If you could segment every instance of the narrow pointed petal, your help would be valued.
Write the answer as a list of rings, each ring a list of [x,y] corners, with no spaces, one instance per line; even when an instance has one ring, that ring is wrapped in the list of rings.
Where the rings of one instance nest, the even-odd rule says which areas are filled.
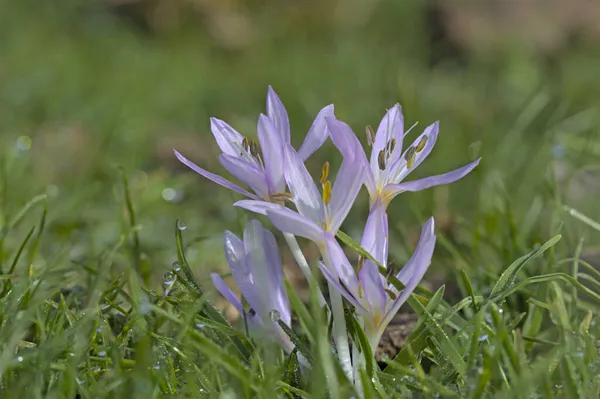
[[[371,208],[365,227],[361,241],[361,247],[368,251],[376,260],[384,266],[387,266],[388,254],[388,218],[383,203],[377,201],[375,205]]]
[[[370,311],[373,315],[375,319],[381,320],[384,315],[387,302],[387,296],[381,275],[378,267],[374,262],[367,260],[363,266],[359,274],[359,279],[366,299],[370,305]]]
[[[197,173],[210,180],[222,186],[246,196],[257,200],[261,198],[256,195],[251,193],[235,184],[228,181],[220,176],[205,170],[196,165],[183,156],[178,151],[174,150],[175,155],[179,160],[181,162]]]
[[[233,277],[241,292],[251,307],[257,311],[260,311],[260,300],[258,296],[255,279],[247,261],[247,257],[244,244],[236,235],[229,231],[224,232],[224,246],[225,256]]]
[[[348,290],[341,285],[336,275],[329,270],[323,263],[319,262],[318,265],[323,275],[329,284],[329,286],[334,288],[352,304],[357,310],[366,315],[370,314],[357,300]]]
[[[279,208],[272,208],[267,210],[266,213],[270,220],[277,229],[285,233],[288,233],[306,238],[318,243],[323,241],[323,230],[318,225],[308,218],[305,217],[296,212],[282,206],[277,207]]]
[[[269,311],[274,310],[279,312],[283,321],[289,324],[290,317],[289,306],[283,285],[283,279],[282,268],[278,250],[272,235],[268,238],[267,232],[257,220],[252,220],[247,225],[244,231],[244,242],[245,256],[251,276],[254,280],[257,303],[254,308],[260,316],[262,320],[269,320]]]
[[[289,188],[294,197],[293,201],[301,215],[305,216],[316,222],[324,222],[324,207],[322,199],[318,189],[300,157],[292,147],[288,145],[285,152],[285,158],[286,162],[285,175],[286,181]]]
[[[441,185],[449,184],[461,179],[471,172],[480,163],[481,157],[475,161],[471,163],[453,171],[438,175],[436,175],[413,181],[387,185],[382,192],[382,197],[389,203],[396,195],[407,191],[414,192],[419,191],[436,186]]]
[[[324,144],[328,136],[328,130],[325,118],[334,116],[334,106],[332,104],[325,107],[319,112],[307,134],[303,143],[298,152],[299,155],[304,162],[317,150]]]
[[[284,192],[285,188],[284,167],[284,143],[280,135],[276,130],[271,119],[262,114],[259,116],[258,129],[258,137],[261,147],[265,166],[265,170],[270,193]]]
[[[243,313],[243,309],[242,305],[236,296],[217,273],[211,273],[211,278],[215,287],[219,292],[224,297],[235,307],[238,312]]]
[[[225,122],[216,118],[210,118],[211,130],[216,141],[223,153],[233,156],[239,156],[241,145],[243,139],[242,135]]]
[[[232,204],[235,206],[240,207],[259,214],[267,215],[267,210],[283,208],[281,207],[283,206],[262,200],[242,200]]]
[[[267,115],[272,121],[283,142],[288,143],[290,142],[290,127],[288,114],[283,104],[271,86],[269,86],[268,90],[266,107],[267,111]]]
[[[269,199],[269,190],[264,172],[258,168],[243,159],[225,154],[220,154],[219,160],[224,168],[235,177],[250,187],[257,195],[266,200]]]
[[[419,166],[427,157],[431,152],[436,143],[439,131],[439,122],[436,122],[426,128],[423,132],[402,155],[394,164],[391,169],[393,178],[389,180],[390,182],[399,183],[411,172]],[[414,159],[411,165],[409,165],[406,156],[407,152],[412,148],[417,148],[421,140],[426,140],[424,147],[417,153],[415,150]]]
[[[330,227],[329,231],[335,234],[343,222],[350,210],[364,182],[365,168],[363,164],[359,162],[355,162],[354,159],[344,158],[335,180],[332,190],[330,206],[331,214]]]
[[[405,289],[400,293],[395,301],[391,305],[380,325],[379,332],[382,333],[397,312],[417,286],[422,279],[430,264],[434,249],[436,239],[433,233],[434,223],[431,217],[424,227],[420,239],[424,241],[422,245],[420,241],[412,258],[397,276],[405,285]]]
[[[378,127],[372,149],[371,157],[370,161],[371,167],[375,175],[376,181],[380,171],[378,159],[380,151],[384,150],[392,138],[396,141],[394,150],[393,150],[389,161],[390,163],[395,162],[402,150],[402,143],[404,131],[404,122],[401,105],[396,104],[388,111],[382,119]]]
[[[355,161],[364,165],[364,182],[371,196],[377,195],[377,190],[373,174],[370,168],[368,160],[362,145],[350,127],[345,123],[333,117],[331,118],[326,118],[329,133],[332,141],[345,158],[353,158]]]
[[[325,252],[322,254],[325,260],[326,265],[331,267],[331,271],[333,275],[341,279],[344,283],[349,291],[358,298],[359,288],[359,283],[355,272],[347,258],[343,250],[333,235],[326,233],[325,236]]]

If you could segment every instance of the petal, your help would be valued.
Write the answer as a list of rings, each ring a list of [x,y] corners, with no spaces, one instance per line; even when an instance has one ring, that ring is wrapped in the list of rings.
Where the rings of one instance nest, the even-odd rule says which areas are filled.
[[[236,235],[229,231],[225,231],[224,236],[224,248],[225,256],[233,277],[242,294],[246,299],[249,305],[254,309],[258,311],[260,303],[257,293],[256,282],[248,263],[245,251],[244,244]]]
[[[247,225],[244,231],[244,245],[246,261],[255,284],[254,286],[256,295],[258,302],[254,308],[263,320],[269,320],[269,314],[271,310],[275,310],[279,312],[283,320],[288,324],[290,319],[289,305],[283,284],[283,277],[281,261],[277,247],[272,234],[265,230],[257,220],[252,220]]]
[[[384,150],[391,139],[396,139],[395,147],[388,162],[391,163],[395,162],[401,153],[402,149],[402,143],[404,131],[404,122],[401,105],[396,104],[388,111],[382,119],[378,127],[372,149],[370,162],[372,170],[377,181],[380,171],[378,158],[380,151]]]
[[[368,315],[369,313],[357,300],[348,290],[341,285],[338,279],[323,263],[319,262],[319,267],[323,275],[328,282],[330,289],[332,286],[336,290],[350,302],[356,309],[364,314]]]
[[[274,209],[278,209],[283,207],[280,205],[265,201],[259,200],[242,200],[232,204],[234,205],[251,211],[263,215],[267,215],[267,210]]]
[[[295,204],[300,214],[307,217],[316,222],[324,222],[324,208],[322,199],[318,189],[300,157],[292,147],[288,145],[285,152],[286,158],[285,176],[287,184],[294,197],[293,201]]]
[[[427,127],[424,131],[412,144],[393,165],[391,169],[392,177],[388,181],[398,184],[413,170],[417,168],[420,164],[431,152],[437,140],[439,129],[439,122],[435,122],[435,123]],[[416,148],[418,144],[425,136],[426,138],[426,142],[421,151],[415,152],[413,164],[409,170],[408,165],[405,155],[412,147]]]
[[[480,162],[481,158],[480,158],[475,161],[458,169],[444,174],[436,175],[413,181],[387,185],[382,192],[382,196],[388,204],[396,195],[406,191],[414,192],[423,190],[432,187],[452,183],[462,178],[471,172]]]
[[[405,285],[404,289],[390,307],[381,323],[379,327],[379,332],[382,333],[402,305],[412,293],[422,279],[431,262],[436,239],[433,233],[434,223],[431,217],[424,227],[421,235],[421,239],[412,258],[397,276]]]
[[[325,252],[322,253],[326,265],[331,268],[332,273],[343,281],[349,291],[359,299],[359,283],[355,272],[347,258],[343,250],[333,235],[326,233],[325,236]]]
[[[253,194],[242,188],[232,183],[218,175],[214,174],[203,169],[199,167],[192,162],[187,159],[177,151],[174,150],[176,157],[184,164],[193,170],[197,173],[222,186],[251,198],[255,199],[259,199],[258,195]]]
[[[384,266],[387,266],[388,252],[388,218],[383,203],[377,201],[375,205],[371,208],[365,227],[361,241],[361,247],[368,251],[376,260]]]
[[[257,195],[266,200],[269,200],[269,191],[265,175],[263,171],[243,159],[225,154],[220,154],[219,160],[224,168],[235,177],[250,187]]]
[[[288,115],[283,104],[271,86],[269,86],[268,90],[266,107],[267,111],[267,116],[272,120],[276,130],[284,143],[290,143],[290,127]]]
[[[319,112],[307,134],[303,143],[298,152],[299,156],[305,161],[317,150],[324,144],[328,136],[328,130],[325,118],[334,116],[334,106],[332,104],[325,107]]]
[[[341,166],[337,174],[335,182],[332,189],[330,205],[331,217],[329,231],[335,234],[343,222],[350,210],[364,182],[365,169],[364,165],[350,158],[344,158]]]
[[[375,319],[381,319],[384,315],[387,302],[387,296],[381,275],[378,267],[373,261],[366,260],[359,274],[359,279],[366,299],[370,305],[370,311],[373,315]]]
[[[262,114],[259,116],[258,129],[258,138],[261,146],[267,180],[269,184],[269,191],[273,194],[279,192],[283,192],[285,189],[284,166],[284,151],[283,142],[280,135],[276,130],[271,119]]]
[[[211,130],[216,141],[223,153],[233,156],[239,156],[241,145],[243,139],[242,135],[225,122],[216,118],[210,118]]]
[[[283,232],[307,238],[317,243],[322,242],[323,238],[323,230],[315,223],[311,220],[289,209],[279,205],[279,208],[272,208],[267,210],[266,213],[270,220],[276,228]]]
[[[210,275],[212,280],[215,287],[221,294],[224,297],[241,313],[243,312],[243,308],[240,302],[236,296],[217,273],[211,273]]]

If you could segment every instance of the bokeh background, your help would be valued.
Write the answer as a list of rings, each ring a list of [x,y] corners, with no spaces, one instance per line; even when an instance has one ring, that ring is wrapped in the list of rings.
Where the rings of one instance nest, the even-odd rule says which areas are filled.
[[[337,0],[303,1],[293,0],[0,0],[0,141],[2,145],[2,225],[35,195],[48,194],[46,229],[37,266],[95,263],[129,230],[120,167],[127,176],[139,227],[143,260],[152,271],[155,284],[176,258],[174,233],[176,217],[185,221],[189,258],[200,276],[204,270],[224,270],[221,242],[224,228],[239,233],[247,215],[229,205],[239,197],[217,186],[178,163],[171,150],[175,147],[196,163],[215,172],[225,173],[217,161],[218,149],[209,130],[209,116],[220,117],[246,135],[255,136],[258,114],[264,112],[267,87],[272,85],[288,109],[294,143],[299,145],[320,108],[334,102],[337,116],[351,125],[363,141],[366,124],[377,125],[387,108],[400,101],[407,126],[420,122],[413,134],[438,119],[442,123],[438,143],[431,155],[410,178],[446,172],[481,156],[484,160],[474,173],[454,185],[401,195],[391,206],[391,255],[399,264],[406,260],[414,247],[421,223],[434,214],[440,235],[434,271],[450,282],[459,268],[468,267],[475,284],[483,284],[514,259],[561,230],[568,233],[560,250],[566,255],[585,237],[585,253],[594,256],[599,235],[564,213],[563,203],[598,219],[600,148],[598,121],[600,85],[600,3],[588,1],[480,0]],[[367,214],[367,199],[363,192],[343,228],[352,237],[359,237]],[[17,244],[40,217],[41,210],[33,209],[5,241]],[[325,160],[340,163],[330,143],[312,157],[309,164],[316,174]],[[117,270],[131,265],[130,251],[118,251],[111,267]],[[75,267],[72,275],[74,284],[79,276]]]

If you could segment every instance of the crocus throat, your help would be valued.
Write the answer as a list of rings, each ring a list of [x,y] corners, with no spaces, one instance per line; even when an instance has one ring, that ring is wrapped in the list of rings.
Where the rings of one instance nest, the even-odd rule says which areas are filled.
[[[331,214],[329,205],[331,200],[332,185],[330,180],[328,180],[329,168],[329,162],[325,162],[323,166],[320,181],[323,190],[322,197],[323,202],[324,206],[325,219],[323,223],[323,227],[325,231],[329,231],[330,225],[330,218]]]

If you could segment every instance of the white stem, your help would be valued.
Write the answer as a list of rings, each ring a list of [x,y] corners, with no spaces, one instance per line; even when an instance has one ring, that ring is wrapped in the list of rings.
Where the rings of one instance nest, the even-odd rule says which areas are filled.
[[[364,349],[362,355],[359,351],[359,345],[355,342],[353,346],[353,350],[352,354],[354,377],[355,379],[354,384],[356,388],[357,393],[363,397],[364,397],[362,382],[360,374],[360,370],[366,365]],[[358,323],[364,329],[364,321],[362,317],[357,317]]]
[[[341,366],[349,381],[353,381],[353,371],[352,360],[350,354],[349,344],[345,321],[343,304],[341,294],[336,289],[329,284],[329,290],[333,319],[333,334]]]
[[[328,306],[315,278],[314,277],[305,257],[302,252],[294,235],[289,233],[282,233],[289,247],[296,262],[310,285],[316,287],[319,297],[319,303],[321,307]]]

